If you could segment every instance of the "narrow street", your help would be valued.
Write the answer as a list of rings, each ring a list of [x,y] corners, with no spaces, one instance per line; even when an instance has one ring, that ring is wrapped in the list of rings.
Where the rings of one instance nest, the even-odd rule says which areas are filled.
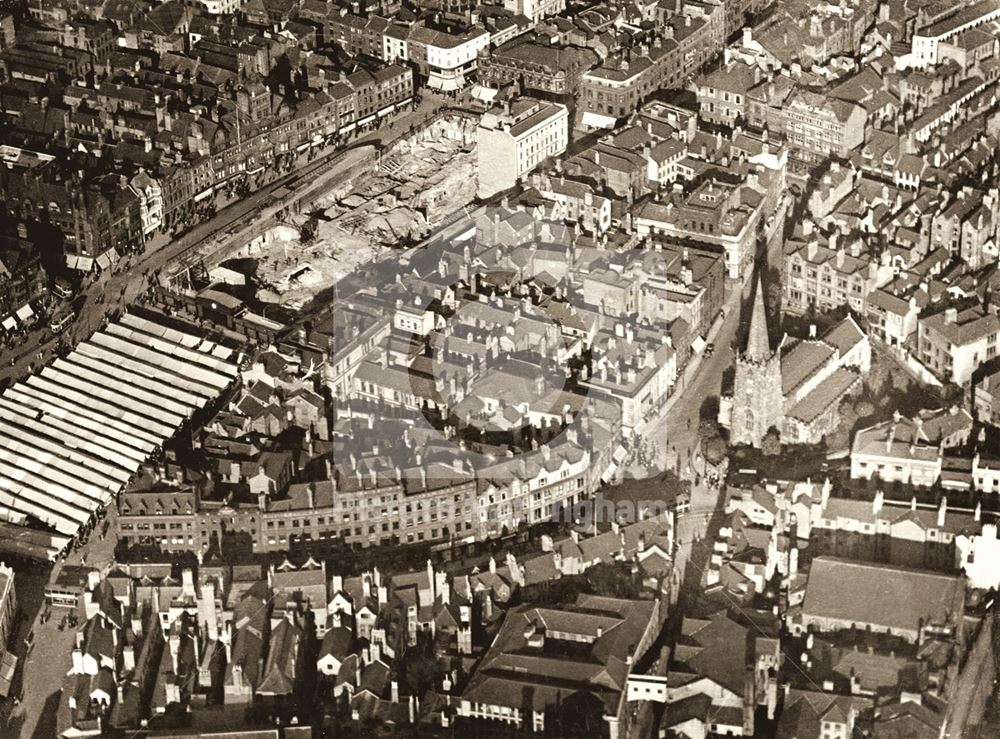
[[[715,344],[714,352],[709,356],[692,356],[683,373],[678,377],[673,399],[668,405],[666,413],[661,413],[648,428],[647,436],[653,440],[658,453],[660,469],[669,469],[675,454],[679,462],[678,466],[681,478],[692,479],[696,470],[688,471],[688,464],[694,462],[699,439],[700,409],[706,398],[719,395],[723,373],[734,364],[733,345],[737,337],[741,319],[741,305],[755,287],[751,284],[754,272],[743,276],[742,284],[726,285],[729,291],[724,307],[724,318],[709,331],[706,341]],[[790,202],[786,199],[780,204],[762,252],[765,262],[759,266],[762,273],[771,266],[780,266],[780,262],[786,216],[789,211]]]
[[[720,489],[708,486],[700,477],[704,476],[704,462],[698,463],[699,428],[702,405],[708,397],[719,395],[724,372],[735,363],[734,347],[741,322],[741,305],[754,288],[752,278],[756,271],[744,276],[743,284],[731,285],[724,309],[724,318],[710,330],[707,340],[716,346],[711,356],[692,357],[679,380],[672,401],[647,430],[647,437],[653,439],[658,455],[658,469],[670,469],[675,458],[680,477],[691,482],[691,498],[689,510],[676,516],[676,563],[681,569],[685,589],[699,588],[701,576],[707,566],[712,547],[712,536],[720,524],[721,504]],[[787,198],[781,204],[766,238],[761,254],[765,261],[760,266],[762,273],[770,266],[780,266],[786,219],[792,204]],[[632,470],[635,475],[642,474],[642,470]]]
[[[992,633],[996,625],[992,615],[989,615],[976,642],[972,647],[966,663],[958,678],[958,684],[954,691],[954,696],[948,707],[948,736],[957,738],[967,736],[967,731],[981,722],[995,679],[994,661],[992,651]]]
[[[724,372],[734,361],[732,345],[735,340],[740,320],[740,307],[743,290],[733,289],[725,304],[724,316],[708,334],[707,340],[715,345],[713,354],[690,357],[688,365],[678,377],[673,397],[666,407],[648,427],[645,436],[653,440],[657,452],[659,469],[671,469],[674,455],[678,457],[680,477],[687,479],[693,477],[693,470],[689,473],[687,467],[698,451],[700,410],[706,398],[719,393]]]

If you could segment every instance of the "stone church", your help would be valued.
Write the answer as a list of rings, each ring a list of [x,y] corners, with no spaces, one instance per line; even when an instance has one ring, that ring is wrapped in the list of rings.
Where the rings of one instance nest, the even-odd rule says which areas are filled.
[[[758,281],[752,307],[747,338],[735,361],[735,376],[732,396],[720,398],[719,423],[730,429],[730,443],[759,447],[771,427],[778,429],[782,443],[816,444],[839,424],[839,406],[844,398],[861,387],[861,376],[870,368],[871,350],[867,336],[849,315],[817,339],[813,328],[808,338],[800,339],[784,336],[776,349],[771,346],[762,282]]]
[[[781,429],[783,416],[783,401],[781,391],[781,367],[780,352],[771,348],[764,299],[763,283],[758,281],[752,309],[750,326],[745,345],[736,358],[730,438],[732,443],[759,446],[771,426]]]

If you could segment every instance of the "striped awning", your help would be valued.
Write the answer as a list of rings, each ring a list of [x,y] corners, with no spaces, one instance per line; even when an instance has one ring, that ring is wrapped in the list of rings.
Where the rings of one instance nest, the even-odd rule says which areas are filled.
[[[97,510],[110,503],[130,480],[141,464],[175,434],[178,428],[197,411],[215,400],[238,375],[238,352],[200,336],[157,321],[129,314],[79,345],[73,352],[47,366],[42,372],[8,388],[0,398],[0,519],[11,521],[28,515],[64,536],[75,536]]]

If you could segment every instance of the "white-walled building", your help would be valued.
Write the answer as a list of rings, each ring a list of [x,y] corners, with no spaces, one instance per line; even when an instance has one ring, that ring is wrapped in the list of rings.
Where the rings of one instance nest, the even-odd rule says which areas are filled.
[[[220,15],[233,14],[240,10],[244,3],[244,0],[199,0],[210,15]]]
[[[918,319],[918,359],[942,381],[963,385],[968,384],[977,368],[997,356],[997,346],[1000,339],[1000,316],[977,305],[960,311],[955,307]]]
[[[972,427],[972,417],[967,411],[956,407],[948,410],[923,411],[912,419],[900,417],[897,413],[893,419],[859,430],[856,435],[851,452],[851,478],[870,478],[926,486],[932,485],[940,478],[944,449],[960,445],[967,441]]]
[[[140,217],[144,236],[148,236],[162,225],[163,217],[163,205],[162,190],[159,182],[144,172],[140,172],[130,181],[130,185],[134,192],[138,195],[140,204]]]
[[[1000,569],[996,566],[1000,558],[1000,542],[997,535],[997,524],[983,524],[981,534],[963,534],[956,537],[955,541],[958,564],[965,573],[972,588],[1000,588]]]
[[[536,23],[544,18],[561,13],[566,7],[566,0],[504,0],[503,7],[513,13],[526,16],[532,23]]]
[[[566,150],[569,131],[569,110],[560,104],[524,97],[485,113],[477,130],[479,160],[479,197],[486,197],[510,188],[548,157],[560,155]]]
[[[463,89],[476,69],[479,52],[490,45],[490,33],[484,29],[476,29],[454,34],[436,30],[423,26],[414,26],[410,31],[405,43],[400,42],[391,52],[397,58],[414,62],[422,75],[426,76],[428,88],[444,91],[455,91]],[[383,52],[391,44],[383,38]]]
[[[940,45],[966,30],[988,23],[1000,17],[1000,0],[983,0],[966,7],[941,20],[935,22],[920,29],[913,35],[911,48],[914,66],[922,67],[933,66],[940,61]]]

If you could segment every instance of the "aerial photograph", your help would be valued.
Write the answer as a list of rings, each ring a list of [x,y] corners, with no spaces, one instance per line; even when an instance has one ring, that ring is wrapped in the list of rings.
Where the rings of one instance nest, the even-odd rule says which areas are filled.
[[[1000,739],[1000,0],[0,0],[0,739]]]

